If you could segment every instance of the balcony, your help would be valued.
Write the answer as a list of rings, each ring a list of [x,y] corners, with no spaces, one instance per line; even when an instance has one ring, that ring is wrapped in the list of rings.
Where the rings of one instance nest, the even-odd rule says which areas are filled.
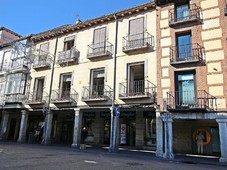
[[[31,93],[29,93],[26,95],[25,104],[32,105],[40,105],[38,104],[42,105],[45,104],[48,99],[48,94],[45,92],[44,91],[41,95],[40,92],[35,91]]]
[[[107,41],[105,41],[103,42],[97,43],[89,45],[88,46],[87,58],[90,59],[96,58],[99,57],[106,57],[112,55],[113,47],[113,45]]]
[[[17,57],[19,58],[15,58],[11,59],[12,63],[11,64],[11,68],[10,66],[9,71],[14,72],[26,72],[28,68],[28,62],[26,58],[24,57]]]
[[[123,43],[122,48],[123,46],[123,52],[127,53],[135,51],[145,51],[149,49],[149,48],[153,49],[154,45],[154,37],[148,33],[146,32],[147,33],[143,33],[132,35],[128,35],[130,36],[123,37]]]
[[[201,46],[197,43],[193,44],[191,44],[179,46],[176,46],[170,47],[170,64],[172,65],[186,63],[196,63],[203,62],[205,61],[204,57],[205,55],[205,51],[204,47]]]
[[[202,11],[201,7],[199,7],[195,4],[190,4],[190,9],[184,11],[182,16],[177,16],[176,11],[175,9],[171,9],[169,12],[169,18],[170,16],[169,22],[169,26],[173,27],[183,24],[191,23],[196,22],[200,22],[202,18],[201,17],[200,13],[202,13]]]
[[[93,101],[102,101],[112,99],[113,91],[113,89],[106,85],[96,85],[92,86],[87,86],[83,87],[82,100],[82,101],[86,102]]]
[[[51,66],[52,61],[52,57],[47,54],[41,54],[43,55],[39,55],[35,56],[34,62],[33,64],[33,68],[35,69],[50,68]]]
[[[74,89],[71,89],[67,90],[52,90],[51,101],[51,103],[57,104],[70,103],[76,103],[78,99],[78,94]]]
[[[120,90],[119,91],[119,98],[123,100],[127,99],[144,98],[151,98],[153,102],[155,102],[156,96],[156,85],[147,80],[140,80],[136,81],[120,83],[119,86]]]
[[[204,90],[200,90],[196,92],[194,91],[180,91],[168,92],[167,95],[167,110],[172,111],[195,111],[214,111],[217,109],[216,98],[208,93]]]
[[[75,49],[75,47],[72,48],[72,49],[64,51],[59,52],[57,62],[59,65],[63,65],[71,63],[72,64],[77,62],[79,55],[79,51]]]
[[[23,94],[18,93],[15,93],[11,94],[6,94],[5,97],[5,103],[20,103],[24,102],[25,98],[25,95]]]

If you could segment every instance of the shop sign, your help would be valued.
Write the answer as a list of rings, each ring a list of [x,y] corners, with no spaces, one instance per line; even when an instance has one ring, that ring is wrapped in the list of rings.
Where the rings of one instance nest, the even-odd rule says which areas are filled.
[[[143,112],[144,118],[156,118],[156,112],[154,111],[145,111]]]
[[[95,112],[84,112],[83,114],[83,118],[85,118],[90,119],[95,118]]]
[[[133,111],[129,111],[127,112],[121,112],[120,117],[123,118],[135,118],[135,112]]]
[[[109,112],[100,112],[100,118],[110,118],[111,117],[111,113]]]
[[[121,124],[121,131],[120,136],[121,134],[120,140],[120,144],[126,144],[126,124]]]

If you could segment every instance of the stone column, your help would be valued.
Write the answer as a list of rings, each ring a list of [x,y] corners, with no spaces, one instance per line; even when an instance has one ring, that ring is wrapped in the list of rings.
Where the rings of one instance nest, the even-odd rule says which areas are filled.
[[[52,111],[48,111],[50,112],[47,112],[45,120],[45,130],[46,128],[45,133],[44,140],[44,144],[51,144],[51,135],[52,125],[53,115]]]
[[[157,109],[156,112],[156,156],[159,157],[163,157],[163,124],[160,113],[160,110]]]
[[[227,119],[216,119],[217,123],[218,121],[219,129],[220,142],[221,158],[218,160],[221,162],[227,162]]]
[[[26,142],[26,134],[28,119],[28,112],[29,111],[25,110],[20,111],[22,112],[21,120],[20,124],[19,137],[17,141],[18,142]]]
[[[173,122],[171,114],[165,113],[163,116],[164,127],[165,139],[165,154],[164,152],[163,158],[169,159],[173,159],[174,158],[173,149],[173,141],[172,126],[172,122]]]
[[[80,145],[80,134],[81,130],[82,118],[82,113],[80,113],[80,109],[79,108],[75,108],[77,109],[74,109],[75,113],[74,126],[73,138],[73,142],[72,147],[79,147]]]
[[[2,111],[2,121],[1,126],[2,124],[0,135],[0,139],[1,141],[6,140],[6,135],[8,123],[9,117],[9,113],[6,111]]]

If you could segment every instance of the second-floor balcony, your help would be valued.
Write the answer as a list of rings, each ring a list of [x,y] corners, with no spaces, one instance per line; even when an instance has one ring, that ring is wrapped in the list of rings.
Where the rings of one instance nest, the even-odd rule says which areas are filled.
[[[52,90],[51,98],[51,102],[55,104],[68,103],[76,103],[78,100],[78,93],[73,89],[63,89],[58,90]]]
[[[61,65],[68,63],[72,63],[77,62],[79,55],[79,51],[74,47],[69,50],[64,51],[60,51],[58,54],[57,62],[60,66]]]
[[[170,64],[174,65],[175,64],[189,63],[202,62],[205,60],[205,51],[204,47],[201,46],[197,43],[193,44],[190,44],[186,45],[176,46],[170,47]]]
[[[126,99],[144,98],[151,98],[154,103],[156,99],[156,85],[155,85],[151,82],[147,80],[137,80],[139,81],[124,82],[119,84],[119,98],[123,100]]]
[[[34,91],[30,93],[27,93],[26,97],[25,98],[25,104],[31,105],[44,104],[45,104],[48,99],[48,94],[45,92]]]
[[[88,45],[88,49],[87,56],[88,59],[91,59],[99,57],[103,57],[110,56],[112,54],[113,50],[113,45],[107,41],[103,41],[105,42],[96,43]]]
[[[123,52],[126,52],[124,53],[140,50],[138,51],[148,50],[149,48],[153,48],[154,46],[154,37],[150,34],[146,32],[144,33],[143,33],[131,35],[124,37],[123,38],[123,43],[122,48],[123,46]]]
[[[50,55],[46,54],[39,54],[41,55],[36,55],[33,63],[33,67],[34,69],[49,68],[51,67],[52,59],[52,57]]]
[[[199,111],[213,111],[217,109],[216,98],[208,93],[204,90],[200,90],[196,91],[180,91],[168,92],[167,95],[167,110],[174,111],[174,110],[179,111],[186,111],[190,110]]]
[[[82,101],[88,102],[89,101],[100,101],[112,99],[113,91],[113,89],[108,86],[109,85],[102,85],[84,86],[83,89],[82,97]]]
[[[28,68],[28,64],[29,64],[27,59],[24,57],[17,57],[19,58],[15,58],[11,59],[11,65],[9,69],[9,71],[26,71]]]
[[[180,9],[171,9],[169,12],[169,26],[173,27],[178,25],[186,23],[190,23],[194,22],[201,21],[201,11],[202,11],[201,7],[200,7],[195,4],[190,4],[188,7],[186,6]],[[175,8],[177,8],[176,6]]]

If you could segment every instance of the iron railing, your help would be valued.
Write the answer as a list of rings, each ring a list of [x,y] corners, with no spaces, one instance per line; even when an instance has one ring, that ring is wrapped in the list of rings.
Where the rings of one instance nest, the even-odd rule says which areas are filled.
[[[25,103],[27,104],[42,103],[46,103],[47,99],[48,101],[48,96],[47,92],[43,91],[42,94],[38,91],[34,91],[31,93],[27,93],[25,99]]]
[[[143,33],[131,35],[124,37],[123,38],[123,46],[122,44],[123,50],[124,52],[137,49],[144,48],[153,47],[154,45],[154,37],[150,34],[146,32],[144,33]]]
[[[216,98],[208,93],[204,90],[200,90],[196,91],[181,91],[167,92],[167,109],[178,109],[182,110],[189,109],[203,109],[209,111],[216,110],[217,108]]]
[[[120,98],[137,97],[156,97],[156,85],[155,85],[151,82],[147,80],[140,80],[138,81],[124,82],[119,84],[119,96]]]
[[[102,84],[102,85],[85,86],[83,88],[82,99],[83,101],[87,100],[91,100],[95,99],[93,100],[102,99],[107,99],[105,100],[112,98],[113,93],[113,89],[107,85]]]
[[[50,67],[52,62],[52,57],[48,54],[43,54],[41,55],[36,55],[33,63],[33,68]]]
[[[21,103],[25,101],[25,95],[20,93],[15,93],[11,94],[6,94],[5,97],[5,103],[19,103],[17,102]]]
[[[191,21],[194,21],[201,20],[201,18],[202,8],[197,6],[196,4],[190,4],[190,8],[189,9],[184,11],[184,15],[182,16],[177,16],[176,11],[176,9],[173,9],[169,10],[169,17],[170,17],[169,21],[169,25],[173,25],[179,23]]]
[[[62,51],[59,52],[58,55],[57,63],[60,64],[62,64],[66,62],[72,62],[77,60],[75,59],[78,59],[79,52],[77,51],[75,47],[71,48],[70,50]]]
[[[59,102],[70,102],[74,103],[78,101],[78,93],[73,89],[63,89],[65,90],[59,89],[61,90],[52,90],[51,97],[51,101],[52,103]]]
[[[102,42],[98,43],[97,43],[89,45],[88,44],[88,48],[87,57],[90,58],[104,56],[111,55],[113,50],[113,45],[107,41]]]
[[[170,62],[171,64],[179,62],[195,62],[204,61],[205,59],[205,51],[204,47],[201,46],[197,43],[193,44],[190,44],[186,45],[176,46],[170,47]]]

